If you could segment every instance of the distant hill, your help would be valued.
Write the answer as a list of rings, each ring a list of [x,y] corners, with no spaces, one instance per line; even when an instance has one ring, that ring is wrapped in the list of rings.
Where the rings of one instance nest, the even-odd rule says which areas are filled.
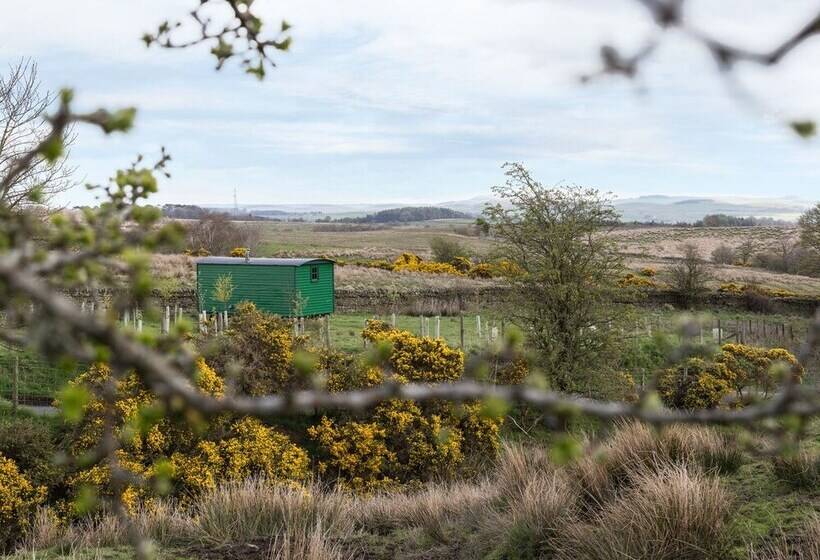
[[[646,195],[632,198],[615,199],[614,206],[621,214],[623,222],[656,222],[660,223],[695,222],[708,215],[721,214],[740,217],[765,217],[781,220],[793,221],[815,202],[792,198],[760,197],[717,197],[654,195]],[[467,199],[399,206],[404,203],[334,204],[290,204],[244,205],[243,212],[269,218],[300,219],[307,221],[351,220],[363,219],[392,221],[401,222],[406,220],[399,215],[396,219],[378,217],[384,212],[392,213],[407,209],[436,209],[456,213],[418,219],[468,218],[480,215],[486,204],[500,201],[487,195]],[[218,211],[229,212],[229,207],[223,207]]]
[[[471,219],[472,215],[447,208],[430,206],[404,207],[385,209],[363,217],[343,218],[335,221],[347,223],[396,223],[413,222],[446,219]]]

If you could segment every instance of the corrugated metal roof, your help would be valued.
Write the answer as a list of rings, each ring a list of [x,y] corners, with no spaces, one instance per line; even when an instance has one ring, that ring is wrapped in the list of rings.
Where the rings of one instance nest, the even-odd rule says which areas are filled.
[[[334,262],[329,259],[319,258],[254,258],[246,259],[243,257],[205,257],[196,259],[196,264],[229,264],[240,265],[244,264],[249,265],[278,266],[301,266],[309,263],[324,262]]]

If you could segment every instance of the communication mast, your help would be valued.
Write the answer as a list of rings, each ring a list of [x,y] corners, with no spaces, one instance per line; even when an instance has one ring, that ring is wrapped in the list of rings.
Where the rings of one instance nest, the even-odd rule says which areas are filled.
[[[233,194],[234,208],[234,216],[238,216],[239,215],[239,211],[237,195],[237,190],[235,186]]]

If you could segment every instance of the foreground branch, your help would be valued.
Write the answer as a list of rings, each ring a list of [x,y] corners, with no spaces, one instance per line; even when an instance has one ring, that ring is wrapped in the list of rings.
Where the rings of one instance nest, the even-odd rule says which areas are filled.
[[[456,402],[495,399],[526,404],[548,414],[557,416],[584,415],[607,421],[622,419],[634,419],[656,424],[686,423],[744,425],[789,414],[805,418],[820,415],[820,396],[816,390],[791,384],[769,400],[738,410],[709,409],[701,410],[673,410],[647,405],[646,401],[637,404],[589,399],[534,388],[523,385],[499,386],[468,381],[437,384],[399,384],[392,381],[371,389],[335,393],[310,390],[259,397],[229,396],[217,399],[202,393],[191,384],[182,366],[158,352],[133,339],[114,325],[82,313],[70,299],[54,292],[38,277],[17,268],[12,260],[2,259],[0,263],[0,277],[9,287],[32,300],[53,318],[66,324],[92,341],[108,346],[119,363],[130,365],[159,397],[166,400],[181,399],[189,406],[208,416],[228,412],[265,417],[279,416],[297,413],[312,413],[316,410],[360,410],[390,399],[404,399],[419,402],[441,399]],[[815,345],[820,323],[820,313],[811,330],[811,342],[804,351],[804,355]]]

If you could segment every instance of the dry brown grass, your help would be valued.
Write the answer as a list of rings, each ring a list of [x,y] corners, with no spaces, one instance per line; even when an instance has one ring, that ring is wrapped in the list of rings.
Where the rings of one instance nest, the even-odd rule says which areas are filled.
[[[765,226],[755,227],[714,227],[708,228],[678,227],[627,228],[615,230],[611,235],[618,243],[621,251],[628,254],[658,257],[674,257],[679,258],[683,256],[681,246],[688,243],[694,244],[704,257],[708,258],[714,249],[721,245],[736,247],[745,241],[750,240],[762,247],[774,245],[783,237],[790,240],[796,240],[798,234],[796,228],[784,228]]]
[[[307,540],[320,527],[324,533],[344,534],[352,530],[353,524],[352,500],[348,496],[340,492],[313,487],[303,488],[285,485],[272,485],[261,479],[251,479],[240,483],[228,484],[206,494],[198,499],[187,518],[184,530],[188,538],[216,546],[287,534]]]
[[[820,514],[815,514],[812,518],[798,534],[790,536],[782,535],[761,549],[750,548],[749,553],[750,560],[820,560]]]
[[[700,560],[704,558],[720,558],[726,549],[724,528],[731,506],[730,498],[717,480],[680,466],[674,467],[668,466],[655,473],[642,473],[634,479],[634,486],[616,500],[610,501],[594,514],[590,522],[568,524],[556,544],[557,558],[564,560],[596,560],[604,558],[626,558],[662,560]]]
[[[410,292],[448,290],[470,290],[501,285],[501,281],[497,279],[476,279],[446,274],[436,274],[402,271],[396,272],[379,269],[348,265],[336,268],[336,285],[337,289],[369,291],[377,289],[403,293]]]
[[[162,545],[234,552],[245,543],[257,543],[270,559],[288,560],[298,558],[341,560],[361,557],[369,543],[394,543],[404,538],[401,550],[417,558],[542,558],[557,555],[561,558],[719,558],[725,542],[724,525],[731,500],[708,465],[727,442],[726,436],[702,428],[674,427],[657,434],[652,428],[632,423],[620,425],[609,440],[597,445],[590,455],[570,466],[556,466],[550,462],[545,447],[505,445],[495,467],[481,480],[433,484],[407,491],[358,496],[318,486],[299,487],[273,484],[257,479],[228,484],[202,496],[182,508],[161,502],[134,515],[139,530]],[[26,548],[28,552],[56,546],[65,550],[88,549],[127,544],[126,532],[119,520],[104,515],[94,521],[63,527],[44,510],[40,514]]]

